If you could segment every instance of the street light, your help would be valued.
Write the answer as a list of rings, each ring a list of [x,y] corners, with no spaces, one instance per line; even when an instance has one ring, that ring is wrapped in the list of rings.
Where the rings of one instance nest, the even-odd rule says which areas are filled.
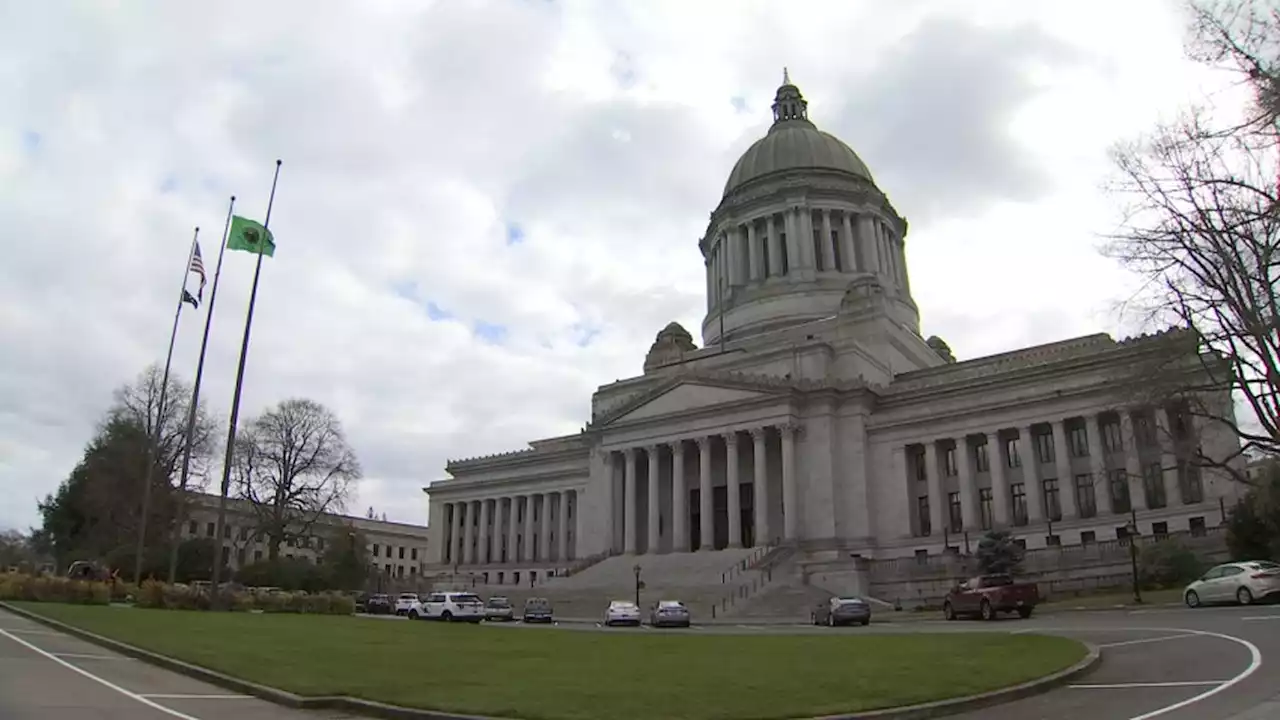
[[[1142,604],[1143,602],[1140,591],[1137,552],[1137,538],[1139,534],[1136,515],[1136,511],[1131,508],[1131,518],[1126,527],[1130,547],[1132,582],[1132,586],[1135,604]]]
[[[640,592],[643,584],[641,580],[642,567],[637,563],[633,568],[634,576],[635,579],[634,588],[635,603],[638,608],[640,605]]]

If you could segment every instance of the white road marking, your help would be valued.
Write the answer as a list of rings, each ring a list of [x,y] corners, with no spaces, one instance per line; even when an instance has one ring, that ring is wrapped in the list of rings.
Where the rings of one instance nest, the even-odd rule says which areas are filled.
[[[1185,633],[1183,634],[1171,635],[1117,642],[1112,643],[1100,644],[1099,648],[1111,648],[1142,644],[1182,638],[1195,637],[1196,635],[1192,633]]]
[[[1206,699],[1226,690],[1251,676],[1262,664],[1262,654],[1258,647],[1249,641],[1233,636],[1220,633],[1182,628],[1152,628],[1150,629],[1171,632],[1182,632],[1216,638],[1234,642],[1246,648],[1250,654],[1250,663],[1243,671],[1226,681],[1204,692],[1192,697],[1129,719],[1127,720],[1149,720],[1164,714],[1175,711]]]
[[[1214,681],[1179,681],[1157,682],[1116,683],[1104,684],[1073,684],[1068,687],[1075,689],[1114,689],[1137,688],[1160,688],[1222,685],[1227,681],[1216,680]]]
[[[1280,620],[1280,615],[1265,615],[1261,616],[1246,616],[1241,618],[1242,621],[1257,621],[1276,620]]]
[[[61,634],[50,630],[28,629],[0,629],[1,632],[26,635],[49,636],[61,636]]]
[[[9,631],[0,630],[0,635],[5,637],[70,670],[140,703],[179,720],[200,720],[199,718],[173,710],[93,674],[46,651],[16,636]]]
[[[227,694],[146,694],[138,696],[142,698],[154,699],[189,700],[210,700],[233,699],[252,699],[252,696],[247,695]]]
[[[58,653],[49,653],[59,658],[70,659],[100,660],[111,661],[133,660],[124,656],[113,656],[93,654],[71,653],[56,652]]]

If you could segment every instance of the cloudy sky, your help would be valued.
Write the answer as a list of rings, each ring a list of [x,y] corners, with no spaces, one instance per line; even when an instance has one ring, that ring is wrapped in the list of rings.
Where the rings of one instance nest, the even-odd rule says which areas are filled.
[[[332,407],[343,421],[367,475],[349,509],[373,506],[397,521],[425,522],[424,484],[442,476],[445,460],[520,448],[524,441],[580,429],[596,385],[637,374],[654,333],[672,319],[700,328],[704,281],[696,243],[737,155],[766,130],[784,64],[809,100],[811,118],[857,150],[911,227],[907,256],[925,333],[944,336],[961,360],[1096,331],[1132,330],[1116,306],[1133,284],[1095,251],[1115,209],[1100,191],[1112,142],[1139,133],[1221,80],[1182,62],[1183,19],[1172,0],[1087,0],[1064,4],[1012,0],[575,2],[570,0],[441,1],[353,0],[200,3],[0,0],[0,528],[35,523],[35,502],[70,472],[116,387],[164,356],[176,289],[193,226],[200,225],[210,267],[230,194],[242,215],[263,215],[274,159],[285,160],[271,225],[280,249],[264,268],[241,414],[252,415],[287,396],[309,396]],[[219,418],[228,413],[253,257],[228,254],[216,310],[204,397]],[[189,380],[194,374],[201,318],[187,313],[179,334],[174,370]]]

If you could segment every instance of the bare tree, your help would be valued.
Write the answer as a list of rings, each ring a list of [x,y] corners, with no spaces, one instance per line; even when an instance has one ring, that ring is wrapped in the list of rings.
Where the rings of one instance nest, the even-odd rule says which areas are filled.
[[[277,560],[281,543],[309,537],[313,526],[324,514],[343,510],[353,484],[361,475],[358,459],[347,443],[339,421],[331,411],[315,401],[295,398],[286,400],[249,422],[236,439],[234,467],[238,495],[251,503],[255,516],[255,534],[268,540],[269,559]]]
[[[1239,465],[1241,453],[1280,451],[1280,308],[1274,287],[1280,276],[1280,198],[1276,193],[1280,170],[1276,129],[1275,74],[1280,28],[1276,15],[1251,2],[1192,4],[1195,21],[1189,52],[1194,59],[1234,72],[1253,89],[1254,103],[1244,111],[1245,119],[1224,118],[1223,108],[1208,105],[1189,109],[1177,121],[1159,126],[1150,136],[1117,148],[1114,155],[1120,174],[1112,189],[1126,204],[1123,223],[1111,236],[1105,252],[1147,281],[1135,303],[1151,324],[1185,329],[1167,336],[1166,350],[1133,368],[1142,379],[1131,386],[1149,402],[1178,406],[1206,432],[1227,431],[1242,439],[1240,451],[1227,457],[1212,456],[1198,446],[1189,448],[1188,459],[1202,466],[1216,467],[1247,483]],[[1237,421],[1236,402],[1248,411]]]
[[[172,373],[169,378],[164,407],[160,407],[161,385],[164,377],[160,365],[150,365],[130,384],[122,386],[114,392],[114,402],[106,418],[121,420],[141,428],[147,437],[158,435],[158,444],[155,455],[156,466],[162,476],[172,481],[179,467],[185,443],[192,387]],[[193,462],[202,471],[195,475],[202,479],[213,448],[213,425],[203,407],[197,410],[197,422],[191,438]]]

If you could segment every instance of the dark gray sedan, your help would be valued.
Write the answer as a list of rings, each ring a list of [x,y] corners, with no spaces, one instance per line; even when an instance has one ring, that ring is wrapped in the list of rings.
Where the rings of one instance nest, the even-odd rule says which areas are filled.
[[[871,612],[870,605],[864,599],[856,597],[835,597],[817,606],[811,614],[811,622],[815,625],[826,625],[831,627],[843,625],[858,624],[865,626],[871,622]]]
[[[665,600],[657,602],[651,609],[650,616],[650,627],[691,627],[691,614],[687,607],[681,602],[676,600]]]

